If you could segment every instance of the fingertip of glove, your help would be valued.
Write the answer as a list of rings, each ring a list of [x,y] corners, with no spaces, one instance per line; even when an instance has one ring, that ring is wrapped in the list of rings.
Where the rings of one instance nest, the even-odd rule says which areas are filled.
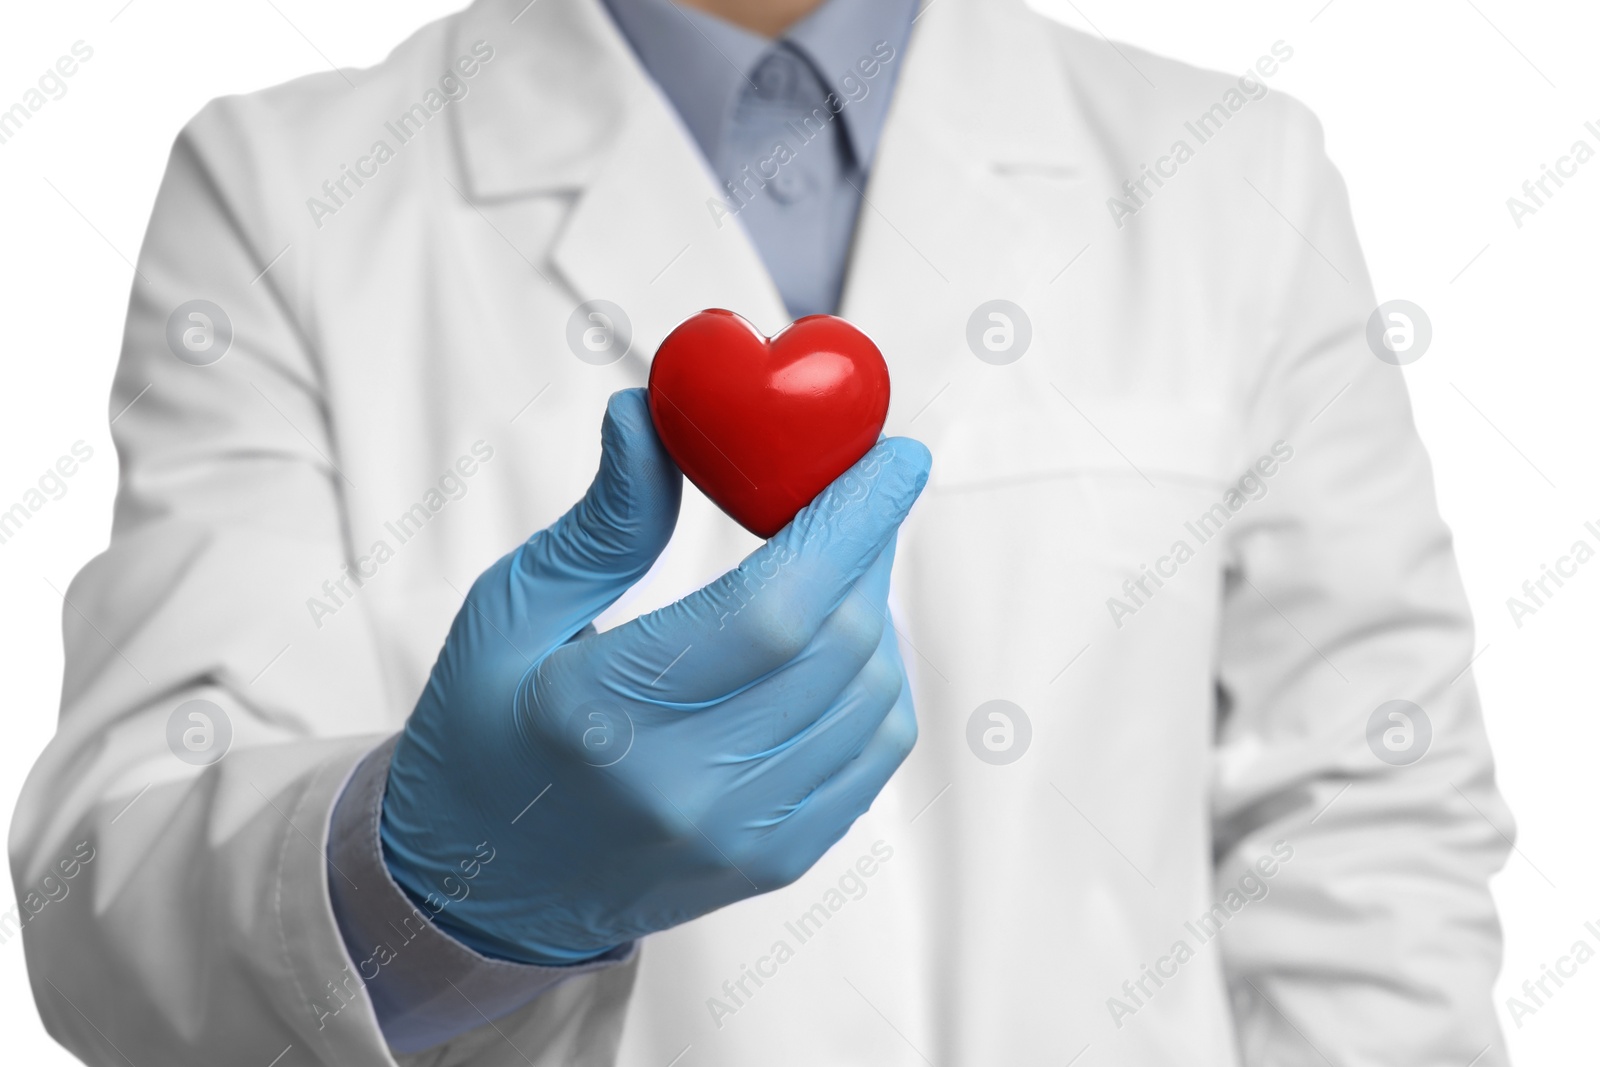
[[[655,430],[644,389],[636,388],[616,392],[609,398],[602,426],[602,441],[604,456],[617,470],[635,478],[657,476],[665,470],[676,471]]]
[[[602,431],[603,435],[617,434],[628,439],[633,439],[647,432],[651,438],[655,437],[653,423],[649,412],[646,390],[641,387],[616,391],[608,399]]]
[[[902,518],[919,496],[926,485],[930,476],[932,459],[929,449],[919,441],[904,436],[883,439],[865,461],[871,465],[876,455],[885,492],[883,499]]]
[[[882,440],[799,513],[784,537],[797,545],[812,544],[820,536],[823,544],[840,545],[848,543],[881,545],[891,540],[928,480],[931,458],[928,448],[911,438],[887,438]]]
[[[655,557],[675,524],[681,493],[681,478],[655,432],[643,388],[617,391],[609,397],[602,425],[602,466],[580,510],[588,533],[599,538],[610,529],[633,537],[651,531],[635,549]]]
[[[894,449],[896,463],[902,465],[904,475],[908,477],[914,492],[920,492],[927,482],[931,473],[932,457],[930,450],[919,440],[908,437],[885,438],[884,443]]]

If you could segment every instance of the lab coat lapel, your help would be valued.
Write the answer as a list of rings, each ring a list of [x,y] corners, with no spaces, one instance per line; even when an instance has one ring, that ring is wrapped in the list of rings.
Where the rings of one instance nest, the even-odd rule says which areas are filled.
[[[725,203],[699,151],[668,102],[646,75],[598,0],[481,0],[460,24],[458,46],[485,39],[497,48],[494,76],[453,108],[463,195],[527,257],[578,301],[604,298],[621,306],[632,321],[635,353],[646,357],[674,325],[702,307],[728,306],[771,334],[789,321],[782,300],[741,223],[711,205]],[[884,347],[895,376],[895,416],[911,417],[954,378],[939,358],[963,352],[947,318],[967,315],[983,299],[1033,299],[1055,282],[1073,250],[1087,242],[1092,210],[1075,163],[1080,123],[1055,58],[1014,0],[934,0],[917,19],[861,214],[840,313],[865,327]],[[527,204],[551,196],[572,202],[553,237]]]
[[[1004,299],[1019,303],[1033,318],[1035,344],[1064,329],[1050,308],[1074,281],[1063,268],[1090,239],[1094,215],[1079,162],[1088,136],[1060,73],[1060,62],[1015,0],[931,0],[917,18],[861,214],[841,312],[877,338],[890,363],[894,384],[891,430],[935,436],[943,408],[933,402],[941,393],[960,395],[968,381],[991,368],[975,359],[965,343],[967,317],[985,300]],[[1007,388],[1020,391],[1042,385],[1025,372],[1007,375]]]
[[[499,83],[464,100],[457,129],[466,196],[520,248],[519,233],[536,225],[520,206],[531,197],[569,196],[573,203],[554,238],[528,233],[548,246],[547,261],[576,302],[603,298],[624,308],[633,329],[632,358],[648,358],[668,331],[686,316],[711,305],[735,309],[770,334],[789,321],[780,296],[738,219],[710,206],[723,203],[709,169],[677,115],[646,74],[598,0],[501,0],[482,0],[465,23],[463,34],[497,32],[506,40]]]
[[[578,200],[552,255],[557,267],[583,299],[604,298],[621,304],[634,319],[636,340],[652,350],[674,325],[705,307],[726,307],[743,315],[769,335],[790,321],[781,299],[742,225],[722,211],[714,217],[710,205],[722,203],[711,177],[687,133],[654,90],[637,99],[612,153]]]

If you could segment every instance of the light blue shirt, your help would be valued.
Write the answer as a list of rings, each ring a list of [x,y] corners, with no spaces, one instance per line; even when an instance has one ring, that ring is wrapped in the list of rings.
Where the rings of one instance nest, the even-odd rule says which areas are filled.
[[[850,247],[867,180],[917,7],[917,0],[829,0],[775,41],[667,0],[603,0],[645,68],[680,115],[723,188],[726,225],[734,219],[745,227],[792,316],[835,312],[842,290]]]

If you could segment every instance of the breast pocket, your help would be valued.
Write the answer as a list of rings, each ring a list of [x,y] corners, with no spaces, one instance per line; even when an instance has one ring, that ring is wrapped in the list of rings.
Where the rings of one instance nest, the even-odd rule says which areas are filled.
[[[930,607],[943,619],[960,619],[969,640],[986,641],[978,632],[1013,635],[995,642],[994,657],[1022,629],[1042,641],[1045,657],[1081,647],[1098,635],[1121,634],[1128,623],[1115,602],[1123,602],[1147,624],[1155,616],[1167,622],[1141,630],[1171,639],[1209,634],[1225,562],[1221,535],[1234,513],[1213,511],[1237,483],[1240,452],[1229,417],[1203,404],[1156,403],[1093,395],[1067,397],[1048,384],[1025,399],[962,406],[929,439],[935,458],[929,488],[906,547]]]
[[[1113,481],[1130,477],[1156,492],[1181,491],[1182,486],[1218,488],[1230,480],[1229,467],[1237,452],[1222,411],[1210,406],[1086,396],[1074,399],[1049,383],[1026,400],[974,405],[951,418],[942,429],[933,479],[937,491],[961,491],[1043,481],[1091,478]]]

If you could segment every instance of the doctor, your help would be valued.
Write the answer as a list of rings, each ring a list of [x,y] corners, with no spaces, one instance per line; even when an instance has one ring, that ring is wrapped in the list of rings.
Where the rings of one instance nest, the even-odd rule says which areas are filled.
[[[123,473],[111,545],[70,587],[62,723],[23,792],[10,841],[18,897],[71,856],[79,889],[25,926],[35,997],[50,1032],[89,1064],[1147,1064],[1504,1064],[1489,997],[1500,941],[1486,882],[1510,848],[1470,672],[1473,630],[1399,372],[1367,343],[1375,303],[1339,180],[1307,110],[1269,87],[1294,42],[1268,44],[1246,74],[1210,74],[1063,29],[1010,0],[611,0],[482,0],[406,41],[377,69],[322,74],[208,106],[179,136],[143,250],[111,406]],[[801,314],[837,310],[876,338],[894,375],[888,439],[770,543],[747,535],[680,479],[655,440],[637,390],[666,331],[709,305],[736,309],[769,334]]]

